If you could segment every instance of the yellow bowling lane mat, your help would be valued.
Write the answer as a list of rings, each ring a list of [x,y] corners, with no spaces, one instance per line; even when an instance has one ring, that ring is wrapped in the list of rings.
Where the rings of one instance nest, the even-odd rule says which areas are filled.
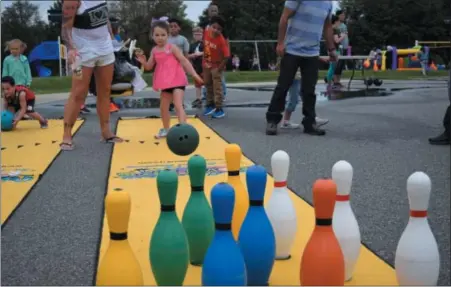
[[[112,158],[108,187],[108,193],[116,188],[121,188],[130,192],[132,205],[129,227],[129,238],[131,246],[139,261],[143,272],[145,285],[156,285],[151,269],[149,258],[149,249],[151,234],[159,216],[160,210],[158,194],[156,188],[156,177],[159,170],[169,168],[177,170],[179,177],[179,186],[176,207],[180,221],[186,204],[190,195],[190,185],[187,173],[187,160],[190,158],[177,156],[170,152],[164,140],[155,140],[154,136],[161,126],[161,119],[122,119],[118,124],[117,135],[124,138],[129,142],[115,145]],[[314,227],[314,211],[312,207],[293,192],[291,197],[296,208],[299,227],[295,243],[292,249],[292,259],[284,261],[276,261],[270,279],[270,285],[299,285],[300,261],[304,247],[308,240]],[[189,118],[188,122],[196,128],[200,135],[200,143],[196,152],[206,158],[208,166],[205,187],[207,197],[210,201],[210,190],[217,182],[226,181],[227,173],[224,155],[224,149],[228,143],[200,120],[196,118]],[[397,285],[394,269],[362,245],[360,256],[353,279],[346,285]],[[184,284],[189,285],[201,285],[201,267],[190,266]],[[109,231],[106,217],[104,217],[103,231],[99,257],[100,261],[108,246],[109,240]],[[245,168],[254,164],[251,160],[242,156],[242,179],[245,184]],[[266,196],[265,200],[268,201],[273,187],[273,177],[268,177]],[[172,119],[172,124],[176,124],[176,120]]]
[[[60,150],[59,145],[61,138],[63,127],[63,120],[49,120],[49,125],[47,129],[41,129],[38,122],[33,120],[20,122],[14,131],[6,132],[1,132],[1,221],[3,225],[13,212],[20,204],[40,177],[46,170],[57,156]],[[84,120],[77,120],[74,129],[74,133],[79,129]]]

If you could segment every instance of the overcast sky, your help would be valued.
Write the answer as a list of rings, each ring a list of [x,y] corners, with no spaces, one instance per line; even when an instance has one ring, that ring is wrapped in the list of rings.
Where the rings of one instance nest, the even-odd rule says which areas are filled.
[[[184,1],[185,5],[187,5],[186,13],[188,18],[193,21],[197,22],[198,18],[202,13],[205,8],[207,7],[210,2],[211,1]],[[54,1],[29,1],[37,5],[40,7],[40,12],[44,20],[47,20],[47,11]],[[1,3],[1,7],[3,11],[3,7],[8,6],[10,5],[12,1],[6,1],[2,0]]]

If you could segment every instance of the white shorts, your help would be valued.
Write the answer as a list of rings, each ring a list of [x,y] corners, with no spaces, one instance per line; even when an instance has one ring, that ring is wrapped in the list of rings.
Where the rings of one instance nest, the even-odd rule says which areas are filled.
[[[101,67],[109,65],[115,62],[115,57],[114,53],[111,53],[111,54],[100,56],[98,56],[89,60],[85,61],[82,60],[82,66],[87,67],[93,68],[96,67]]]

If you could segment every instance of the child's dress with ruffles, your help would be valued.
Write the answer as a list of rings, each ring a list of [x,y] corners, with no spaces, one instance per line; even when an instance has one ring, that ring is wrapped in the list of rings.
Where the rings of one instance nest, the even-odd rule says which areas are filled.
[[[155,71],[153,77],[153,89],[156,91],[160,91],[176,87],[184,87],[188,85],[187,77],[184,70],[182,66],[178,60],[172,52],[172,44],[166,44],[164,49],[160,50],[156,48],[153,49],[153,56],[155,60],[156,66]]]

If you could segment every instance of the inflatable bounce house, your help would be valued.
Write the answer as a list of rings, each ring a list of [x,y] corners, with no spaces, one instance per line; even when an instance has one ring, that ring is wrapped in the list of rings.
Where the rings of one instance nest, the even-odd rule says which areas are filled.
[[[392,62],[391,69],[394,70],[403,71],[414,70],[421,71],[421,66],[420,61],[416,55],[420,52],[421,46],[416,46],[411,48],[405,49],[397,49],[396,47],[392,47]],[[429,55],[429,47],[424,47],[425,53]]]
[[[428,56],[428,60],[430,54],[431,48],[449,48],[451,44],[450,42],[434,42],[436,41],[425,42],[415,41],[415,45],[413,47],[405,49],[398,49],[393,46],[388,46],[387,50],[381,51],[381,55],[382,59],[381,64],[381,71],[388,69],[400,71],[421,71],[421,64],[418,54],[423,46],[425,52]],[[436,65],[432,61],[431,64],[427,67],[431,70],[440,70],[445,69],[445,65]],[[427,45],[422,46],[422,44],[428,44]]]
[[[58,41],[45,41],[38,45],[32,50],[28,56],[28,59],[31,65],[36,68],[37,73],[39,77],[48,77],[52,76],[52,71],[48,68],[43,65],[41,61],[51,61],[55,60],[59,61],[59,76],[63,76],[62,65],[62,60],[66,60],[66,50],[65,46],[60,43],[60,39],[58,37]],[[67,72],[67,66],[66,69]]]

